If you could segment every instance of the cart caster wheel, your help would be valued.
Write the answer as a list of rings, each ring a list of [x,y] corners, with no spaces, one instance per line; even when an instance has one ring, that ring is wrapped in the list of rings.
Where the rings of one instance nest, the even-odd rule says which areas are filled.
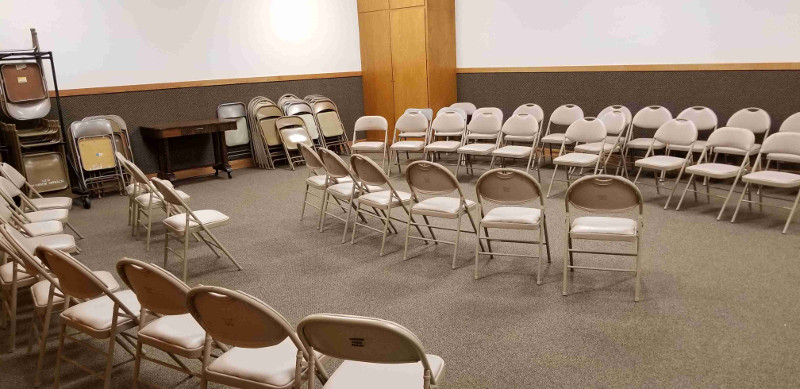
[[[86,209],[91,209],[91,200],[87,197],[85,197],[82,199],[83,203],[83,207]]]

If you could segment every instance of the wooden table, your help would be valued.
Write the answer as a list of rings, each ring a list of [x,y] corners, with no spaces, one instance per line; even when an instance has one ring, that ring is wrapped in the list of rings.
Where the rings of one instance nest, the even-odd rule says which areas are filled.
[[[213,166],[216,175],[221,171],[225,171],[230,179],[232,169],[228,162],[227,147],[224,135],[225,131],[236,129],[236,121],[232,119],[207,119],[200,120],[162,124],[141,127],[142,136],[159,141],[159,167],[158,178],[174,181],[175,177],[171,165],[169,153],[169,140],[176,138],[208,134],[212,137],[215,159]]]

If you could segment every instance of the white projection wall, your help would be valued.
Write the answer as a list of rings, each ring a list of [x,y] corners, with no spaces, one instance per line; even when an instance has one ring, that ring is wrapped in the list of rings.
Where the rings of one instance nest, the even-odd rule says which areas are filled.
[[[522,67],[588,65],[782,62],[800,62],[800,0],[495,0],[456,0],[457,66],[461,68],[478,67]]]
[[[360,71],[360,56],[356,0],[11,0],[0,0],[0,50],[30,47],[29,27],[37,28],[42,49],[54,51],[60,88],[65,89],[185,81],[356,71]]]

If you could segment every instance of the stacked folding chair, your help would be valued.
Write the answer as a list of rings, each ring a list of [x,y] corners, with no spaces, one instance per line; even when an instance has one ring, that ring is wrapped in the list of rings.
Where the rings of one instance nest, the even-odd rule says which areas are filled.
[[[83,118],[82,121],[98,119],[107,119],[112,128],[114,141],[117,151],[123,155],[128,160],[132,162],[134,161],[131,145],[130,137],[130,133],[124,120],[120,117],[116,115],[99,115]],[[124,183],[126,186],[132,184],[132,179],[123,168],[122,174]]]
[[[286,158],[290,166],[291,170],[294,170],[294,165],[298,163],[304,163],[304,158],[299,148],[298,144],[305,144],[306,146],[313,147],[312,141],[305,126],[305,122],[300,117],[292,116],[284,116],[276,119],[276,126]]]
[[[316,147],[325,147],[324,138],[321,137],[316,123],[311,105],[303,100],[292,100],[287,102],[283,109],[285,116],[296,116],[302,119],[305,124],[305,127],[311,139]]]
[[[68,131],[70,138],[72,151],[78,164],[79,178],[94,196],[101,196],[110,189],[120,193],[124,193],[125,184],[122,169],[115,157],[117,150],[113,129],[109,119],[93,119],[73,122]]]
[[[253,148],[253,155],[255,164],[260,168],[267,169],[274,169],[274,159],[285,159],[285,155],[275,126],[275,122],[279,117],[284,116],[282,110],[271,100],[265,97],[257,96],[250,101],[247,110],[247,116],[249,123]]]
[[[323,96],[315,96],[311,99],[314,116],[324,144],[327,149],[338,149],[340,153],[350,154],[350,147],[349,140],[344,129],[344,126],[339,115],[338,109],[333,101]]]
[[[236,130],[225,131],[225,139],[228,152],[228,160],[242,159],[250,157],[252,153],[250,131],[248,127],[247,112],[244,103],[238,102],[220,104],[217,108],[217,117],[221,119],[236,119]]]

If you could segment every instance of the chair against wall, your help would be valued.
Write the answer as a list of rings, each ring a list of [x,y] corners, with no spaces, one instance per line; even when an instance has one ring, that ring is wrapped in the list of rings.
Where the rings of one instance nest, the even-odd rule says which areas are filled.
[[[125,331],[140,325],[136,313],[140,308],[136,295],[130,290],[112,292],[102,279],[81,263],[63,252],[39,246],[34,255],[42,260],[58,279],[58,286],[68,299],[75,299],[81,302],[66,309],[60,314],[59,342],[54,377],[54,389],[60,386],[60,368],[62,360],[72,364],[93,375],[102,377],[106,389],[111,386],[111,375],[114,364],[114,350],[117,343],[132,356],[136,354],[131,348],[134,336]],[[106,367],[103,373],[95,372],[75,361],[62,355],[66,338],[85,345],[73,335],[67,334],[67,327],[96,340],[108,340],[108,350],[104,353],[106,358]],[[98,352],[97,348],[92,347],[93,351]]]
[[[325,147],[324,141],[324,137],[321,137],[313,115],[313,110],[307,102],[303,101],[293,101],[287,105],[284,111],[286,116],[299,116],[303,121],[310,137],[316,147]]]
[[[382,162],[383,170],[386,171],[388,158],[387,153],[388,131],[388,123],[386,119],[380,116],[363,116],[357,120],[354,127],[353,142],[351,149],[353,153],[378,153],[382,154]],[[366,139],[368,131],[382,133],[383,137],[383,141],[370,141]],[[359,142],[359,133],[364,133],[364,139]]]
[[[570,185],[570,175],[577,167],[581,170],[577,173],[580,175],[584,169],[592,168],[592,174],[597,174],[600,167],[600,163],[604,158],[605,142],[607,135],[606,129],[602,121],[596,118],[583,118],[575,121],[569,125],[562,141],[558,156],[552,160],[555,166],[546,197],[550,197],[553,184],[556,179],[557,172],[559,166],[564,166],[567,184]],[[600,143],[597,154],[580,152],[576,149],[572,152],[567,152],[566,147],[567,144],[573,144],[578,145],[588,143]]]
[[[225,103],[218,105],[216,113],[218,118],[223,119],[232,119],[236,121],[236,129],[223,132],[224,133],[229,158],[237,158],[248,157],[251,151],[250,142],[250,130],[248,126],[247,114],[247,110],[244,103],[240,102],[234,102],[230,103]]]
[[[643,234],[643,200],[641,192],[633,183],[623,177],[607,175],[586,176],[577,180],[568,188],[565,198],[567,237],[567,249],[563,267],[562,295],[568,295],[568,282],[573,269],[595,270],[621,272],[631,272],[635,274],[635,286],[634,301],[640,301],[641,278],[640,268],[641,238]],[[635,265],[633,269],[625,269],[574,265],[574,257],[575,253],[630,257],[635,257]],[[629,242],[635,245],[635,252],[613,252],[579,249],[575,249],[575,241]],[[614,214],[634,210],[637,214],[637,219],[605,216],[582,216],[573,218],[572,208],[592,214]]]
[[[277,119],[275,124],[278,131],[285,154],[291,170],[295,170],[294,166],[304,162],[302,153],[298,149],[298,144],[304,144],[308,146],[313,146],[313,142],[310,137],[306,129],[304,121],[300,117],[294,116],[284,116]]]
[[[60,209],[66,209],[68,210],[72,208],[72,198],[68,197],[43,197],[25,178],[21,173],[8,163],[2,162],[0,165],[0,171],[1,175],[9,180],[21,191],[20,198],[26,209],[35,210]],[[30,192],[31,196],[27,196],[26,192]]]
[[[583,110],[578,106],[574,104],[565,104],[560,106],[552,112],[549,118],[546,130],[540,139],[542,150],[546,147],[549,149],[548,155],[549,155],[552,162],[553,146],[564,145],[565,133],[552,133],[553,125],[568,127],[574,122],[584,117]]]
[[[297,331],[301,341],[311,353],[319,352],[329,357],[344,360],[328,379],[322,381],[324,388],[437,388],[441,381],[445,363],[441,357],[426,353],[420,341],[411,331],[396,323],[381,319],[348,315],[330,314],[316,314],[305,317],[298,325]],[[312,360],[309,370],[311,375],[322,366]],[[314,389],[315,385],[314,380],[309,380],[309,389]]]
[[[473,201],[466,199],[454,174],[439,164],[426,161],[415,161],[407,167],[406,180],[411,190],[412,204],[406,226],[406,233],[403,260],[407,260],[409,239],[413,239],[454,245],[452,264],[452,269],[456,269],[456,261],[461,231],[461,221],[463,216],[467,215],[474,230],[465,232],[477,234],[477,225],[471,213],[475,209],[477,204]],[[415,214],[423,217],[425,227],[431,232],[431,238],[411,236],[410,231],[411,226],[421,226],[412,219]],[[456,229],[431,225],[427,217],[446,219],[458,221]],[[454,242],[437,239],[433,231],[434,229],[452,231],[456,231],[456,237]],[[457,192],[458,197],[449,197],[453,192]],[[419,195],[433,196],[424,199]],[[479,242],[482,250],[483,244]]]
[[[631,150],[646,151],[652,147],[655,150],[661,150],[665,149],[665,145],[659,141],[654,141],[653,137],[640,137],[636,134],[636,130],[643,131],[655,131],[665,123],[672,119],[672,115],[668,109],[657,105],[645,107],[638,111],[633,118],[628,133],[628,138],[626,143],[623,157],[626,162],[626,169],[628,163],[634,163],[634,157]]]
[[[418,111],[411,111],[403,114],[396,122],[394,137],[389,153],[389,172],[391,173],[392,154],[396,159],[396,163],[399,171],[402,175],[402,170],[400,160],[400,152],[411,153],[424,153],[424,149],[428,142],[428,136],[429,122],[424,114]],[[414,138],[420,138],[413,140],[407,140],[413,135]]]
[[[602,162],[602,171],[606,173],[609,160],[616,153],[619,159],[615,169],[615,176],[621,169],[623,175],[627,175],[623,159],[622,152],[627,134],[626,131],[630,124],[624,110],[610,110],[597,117],[603,123],[606,129],[607,135],[604,141],[598,142],[587,143],[575,146],[575,151],[583,153],[596,154],[604,153],[605,157]]]
[[[540,125],[534,115],[527,113],[517,113],[513,115],[503,124],[499,141],[500,147],[492,151],[492,159],[490,163],[490,170],[494,167],[495,159],[500,157],[504,166],[505,158],[516,159],[527,159],[525,166],[525,172],[527,173],[534,162],[538,161],[536,147],[540,133]],[[537,176],[540,177],[539,167],[537,163],[536,168]]]
[[[788,210],[789,215],[782,231],[783,235],[787,232],[800,202],[800,174],[778,171],[769,169],[770,161],[770,155],[785,155],[800,159],[800,132],[779,132],[767,137],[764,142],[751,172],[743,176],[742,180],[745,185],[731,221],[735,222],[739,212],[742,202],[756,203],[761,207],[765,205]],[[778,188],[784,190],[798,190],[791,207],[779,206],[764,202],[764,187]],[[744,200],[745,194],[751,195],[753,186],[758,186],[758,200],[754,202],[752,199]],[[786,201],[785,197],[776,199]],[[765,158],[767,162],[763,163]]]
[[[433,161],[442,153],[456,153],[459,147],[463,146],[465,139],[465,135],[467,127],[466,114],[463,109],[446,107],[441,109],[437,114],[431,125],[431,142],[425,146],[425,160],[429,159]],[[436,140],[443,138],[445,140]]]
[[[476,241],[475,270],[474,278],[479,279],[479,255],[538,258],[537,271],[537,285],[541,285],[542,264],[545,248],[547,252],[547,262],[551,261],[549,242],[545,212],[545,206],[540,184],[531,176],[518,170],[501,168],[488,171],[481,176],[476,185],[476,193],[481,216],[478,233],[478,242],[486,240],[489,251],[482,251]],[[490,244],[492,241],[534,245],[538,245],[538,255],[501,253],[493,251]],[[490,237],[488,233],[490,229],[495,231],[500,230],[514,230],[531,231],[537,237],[533,240],[526,240]],[[487,209],[489,205],[494,205],[493,209]],[[481,236],[481,228],[485,235]]]
[[[117,162],[121,167],[126,176],[130,179],[130,183],[125,188],[125,194],[128,198],[127,211],[128,215],[128,225],[132,225],[134,217],[134,213],[135,207],[134,208],[135,199],[137,192],[136,188],[138,184],[133,180],[131,171],[128,166],[129,160],[120,152],[116,152],[115,155]]]
[[[643,170],[645,169],[654,171],[655,186],[658,194],[660,194],[661,183],[665,178],[666,172],[678,171],[674,184],[670,190],[670,194],[663,209],[667,209],[686,168],[693,158],[693,152],[687,151],[684,158],[677,157],[669,155],[674,146],[683,146],[684,150],[692,150],[691,146],[697,140],[697,130],[691,121],[684,119],[671,119],[660,127],[656,132],[649,148],[643,158],[635,161],[635,166],[639,168],[633,182],[636,184]],[[666,155],[654,155],[654,151],[661,145],[666,149]]]
[[[329,377],[320,364],[320,354],[315,352],[309,353],[287,320],[270,306],[248,294],[219,287],[201,285],[191,289],[187,294],[186,305],[190,313],[206,332],[202,358],[202,377],[201,388],[206,388],[209,382],[242,388],[263,388],[267,389],[286,388],[300,389],[307,380],[313,387],[314,374],[324,382]],[[211,355],[215,343],[230,346],[222,355],[212,361]],[[319,366],[315,370],[309,366]]]
[[[733,182],[730,187],[726,196],[712,195],[725,199],[716,220],[720,220],[739,180],[749,166],[749,158],[742,158],[742,162],[738,165],[710,162],[711,154],[717,154],[722,153],[721,149],[734,150],[734,154],[745,155],[753,148],[755,137],[753,133],[747,129],[730,127],[723,127],[714,131],[708,138],[697,164],[687,167],[686,171],[690,176],[676,209],[679,211],[691,183],[693,187],[691,191],[695,193],[695,201],[697,201],[697,190],[695,177],[699,176],[708,179],[724,180],[734,178]],[[710,203],[710,184],[706,179],[705,183],[707,199]]]
[[[467,127],[464,145],[458,148],[457,151],[459,158],[456,168],[455,175],[457,178],[462,160],[469,174],[474,174],[472,158],[476,156],[491,156],[492,152],[498,147],[503,123],[503,118],[502,111],[494,107],[483,107],[475,111]]]
[[[209,209],[193,211],[174,188],[167,184],[162,180],[155,178],[151,180],[157,191],[163,196],[164,201],[183,213],[176,213],[161,221],[165,228],[164,268],[167,267],[168,256],[170,251],[183,261],[183,274],[182,279],[186,281],[188,274],[188,252],[189,236],[195,236],[205,243],[217,258],[221,257],[214,248],[221,250],[236,267],[239,271],[243,270],[240,265],[210,230],[230,223],[230,217],[216,210]],[[182,254],[170,248],[169,244],[170,234],[183,243]]]

